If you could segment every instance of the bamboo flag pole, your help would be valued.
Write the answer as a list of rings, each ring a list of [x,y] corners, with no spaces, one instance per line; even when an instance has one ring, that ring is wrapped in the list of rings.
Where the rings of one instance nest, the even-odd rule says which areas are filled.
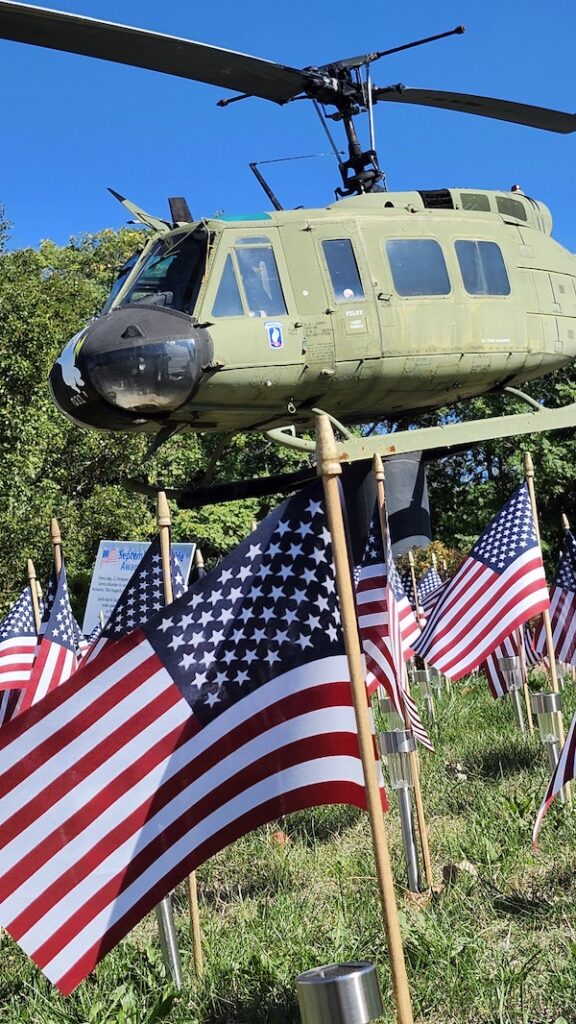
[[[388,946],[398,1024],[414,1024],[396,903],[393,879],[376,768],[374,739],[370,726],[363,663],[358,630],[355,604],[340,497],[338,477],[341,473],[332,430],[328,417],[323,414],[316,417],[316,450],[318,474],[322,476],[328,520],[333,550],[337,591],[350,676],[360,752],[364,774],[366,801],[370,822],[377,875]]]
[[[549,664],[551,688],[555,694],[559,692],[553,636],[549,609],[547,608],[541,613],[545,631],[547,653]],[[540,531],[535,490],[534,469],[531,453],[526,451],[524,455],[524,472],[529,491],[530,498],[537,540],[540,545]],[[562,714],[558,713],[559,732],[562,746],[564,745],[565,735]],[[568,782],[564,788],[565,797],[570,806],[572,803],[571,787]]]
[[[32,560],[28,558],[27,563],[27,572],[31,597],[35,627],[37,635],[39,633],[41,620],[39,602],[38,583],[34,564]]]
[[[420,781],[420,766],[418,749],[409,753],[414,784],[414,793],[417,821],[425,873],[428,886],[431,890],[434,882],[422,796]],[[386,518],[385,475],[383,460],[379,454],[374,454],[373,470],[376,481],[380,523],[384,549],[386,552],[388,527]],[[399,687],[405,686],[409,693],[406,670],[403,666],[404,679],[398,679]],[[405,706],[403,713],[405,728],[411,732],[411,725]]]
[[[53,555],[56,574],[58,576],[62,568],[62,543],[59,525],[56,518],[52,518],[50,524],[50,536],[53,547]]]
[[[171,604],[173,600],[173,594],[171,564],[171,542],[170,538],[171,516],[165,492],[159,491],[157,497],[157,522],[159,534],[165,605]],[[188,895],[190,926],[194,960],[196,973],[199,977],[203,972],[203,959],[197,888],[196,873],[192,872],[188,878]]]

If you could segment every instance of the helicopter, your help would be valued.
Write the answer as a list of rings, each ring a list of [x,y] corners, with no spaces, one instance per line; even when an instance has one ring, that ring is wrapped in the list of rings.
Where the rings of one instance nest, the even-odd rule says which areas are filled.
[[[125,264],[100,314],[67,343],[51,371],[49,384],[56,406],[78,425],[98,430],[149,433],[154,447],[176,433],[266,431],[271,439],[310,452],[315,444],[297,433],[310,427],[319,408],[328,413],[343,435],[342,457],[352,459],[423,449],[435,451],[494,437],[576,425],[576,403],[559,410],[545,409],[527,396],[528,413],[396,432],[383,439],[354,439],[348,426],[385,420],[403,421],[480,394],[509,390],[519,396],[518,386],[565,366],[576,357],[576,256],[551,238],[552,216],[546,205],[516,189],[499,191],[465,188],[388,192],[373,141],[373,108],[380,103],[416,104],[472,114],[564,134],[576,131],[576,114],[469,94],[372,84],[371,65],[387,55],[463,32],[463,26],[397,47],[299,69],[210,45],[81,16],[0,0],[0,37],[145,68],[237,91],[239,95],[220,101],[221,107],[254,96],[282,104],[305,98],[315,105],[335,151],[327,121],[332,120],[344,133],[347,147],[334,200],[323,208],[284,210],[264,181],[273,210],[240,220],[221,216],[194,220],[184,198],[171,197],[169,221],[151,214],[114,192],[134,218],[152,231],[145,247]],[[369,149],[361,148],[355,119],[367,113],[372,134]]]

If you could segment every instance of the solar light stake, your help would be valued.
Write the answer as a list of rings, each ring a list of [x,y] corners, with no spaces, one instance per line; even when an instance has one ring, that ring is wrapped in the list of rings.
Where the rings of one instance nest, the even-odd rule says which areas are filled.
[[[428,668],[420,670],[414,670],[413,675],[413,681],[418,687],[423,700],[427,712],[432,721],[436,720],[435,711],[429,672]]]
[[[520,656],[513,656],[511,657],[504,657],[499,659],[499,665],[507,685],[507,690],[513,704],[516,721],[519,729],[522,734],[526,734],[526,728],[524,720],[520,695],[523,685]]]
[[[387,731],[404,731],[405,727],[404,721],[402,717],[398,712],[391,698],[387,696],[382,696],[379,701],[379,706],[381,713],[385,716]]]
[[[375,965],[364,961],[339,964],[325,965],[302,973],[296,977],[296,986],[302,1024],[366,1024],[382,1016],[384,1010]]]
[[[565,683],[566,669],[565,665],[561,662],[557,660],[556,663],[556,672],[559,690],[561,692],[564,688]]]
[[[409,890],[418,894],[421,890],[421,885],[417,851],[416,847],[412,806],[412,791],[414,782],[411,769],[410,754],[416,750],[416,742],[412,732],[399,730],[379,733],[380,750],[387,764],[392,789],[397,793],[402,836],[406,862]]]
[[[443,678],[439,670],[432,666],[428,666],[429,679],[436,698],[440,698],[442,694],[443,684]]]
[[[553,772],[559,759],[560,753],[563,743],[563,739],[560,727],[562,707],[562,698],[559,693],[549,692],[541,692],[531,694],[532,709],[537,718],[538,727],[541,739],[545,747],[551,772]],[[564,803],[564,795],[562,790],[559,795],[560,800]]]
[[[546,639],[546,648],[548,659],[551,687],[554,692],[558,693],[559,689],[556,671],[556,660],[550,612],[548,608],[542,612],[542,618]],[[533,463],[530,452],[524,452],[524,472],[529,491],[537,539],[540,545],[540,534],[536,499]],[[558,722],[560,745],[563,745],[565,736],[562,716],[558,715]],[[564,795],[569,804],[572,805],[571,785],[567,782],[564,788]]]

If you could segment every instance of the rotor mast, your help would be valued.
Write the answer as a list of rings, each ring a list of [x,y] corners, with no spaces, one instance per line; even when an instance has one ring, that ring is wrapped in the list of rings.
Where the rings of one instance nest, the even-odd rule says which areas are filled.
[[[325,105],[336,106],[336,112],[324,116],[342,123],[348,144],[348,160],[338,162],[343,186],[336,189],[336,194],[342,197],[382,190],[384,175],[379,167],[377,154],[374,147],[364,151],[358,138],[354,119],[361,113],[371,109],[374,102],[388,93],[401,93],[405,88],[400,84],[380,88],[377,95],[373,94],[371,80],[368,73],[370,64],[380,58],[464,32],[464,26],[460,25],[454,29],[392,48],[338,61],[321,67],[308,67],[306,71],[322,77],[306,89],[306,95]],[[362,70],[366,70],[366,85],[361,84]]]

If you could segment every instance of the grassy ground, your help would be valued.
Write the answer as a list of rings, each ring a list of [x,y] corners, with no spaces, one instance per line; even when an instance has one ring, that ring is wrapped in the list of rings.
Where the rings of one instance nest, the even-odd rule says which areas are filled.
[[[386,820],[397,885],[397,895],[416,1022],[440,1024],[571,1024],[576,1021],[576,811],[554,805],[544,822],[538,853],[531,850],[531,830],[549,775],[545,755],[537,741],[523,740],[514,725],[511,706],[491,699],[483,682],[458,685],[438,706],[435,755],[422,754],[422,785],[438,894],[424,907],[407,897],[397,810],[393,807]],[[1,943],[0,1024],[150,1024],[157,1019],[177,1024],[294,1024],[299,1021],[294,982],[298,972],[329,962],[364,959],[378,962],[386,1012],[383,1021],[394,1022],[388,966],[366,816],[350,808],[338,807],[297,814],[245,838],[200,869],[198,876],[206,970],[201,982],[193,978],[185,892],[174,895],[186,980],[185,992],[174,996],[166,984],[153,916],[146,920],[69,999],[61,999],[6,935]],[[565,690],[565,706],[571,713],[576,703],[576,688]]]

